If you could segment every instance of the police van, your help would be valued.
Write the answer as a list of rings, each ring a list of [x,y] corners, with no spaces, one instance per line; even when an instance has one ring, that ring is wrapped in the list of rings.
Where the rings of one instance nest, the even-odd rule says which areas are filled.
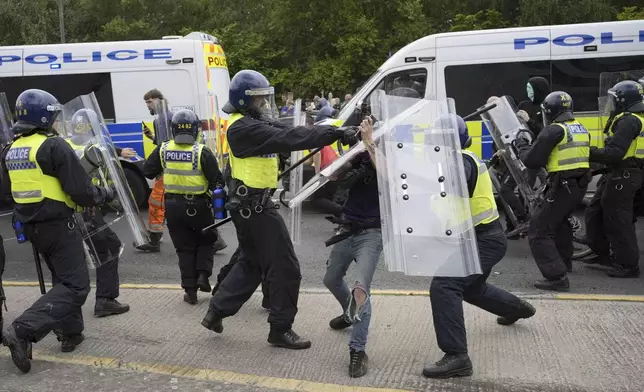
[[[133,148],[140,155],[138,159],[122,160],[123,167],[137,202],[141,206],[146,204],[149,191],[149,184],[142,174],[143,157],[147,157],[155,147],[143,134],[143,121],[151,130],[153,117],[149,112],[143,99],[144,93],[155,88],[161,91],[172,111],[187,108],[194,110],[201,119],[204,132],[212,132],[215,128],[215,113],[219,111],[221,126],[225,130],[228,116],[219,110],[227,100],[230,80],[225,54],[217,38],[197,31],[186,36],[169,36],[159,40],[0,47],[0,92],[5,92],[11,106],[22,91],[31,88],[38,88],[52,93],[62,104],[80,95],[94,92],[111,135],[117,146]]]
[[[455,99],[457,113],[464,116],[484,105],[490,96],[510,95],[518,102],[526,100],[526,82],[530,77],[541,76],[548,80],[553,91],[564,90],[573,97],[575,114],[591,133],[592,145],[599,146],[603,144],[602,129],[598,108],[598,97],[607,93],[599,90],[600,73],[644,69],[644,20],[517,28],[448,33],[427,36],[409,44],[390,57],[364,85],[338,115],[338,119],[326,121],[335,125],[355,125],[354,111],[358,102],[368,102],[370,93],[376,89],[383,89],[388,93],[401,85],[417,90],[419,97],[430,99],[444,99],[448,97]],[[493,154],[493,140],[481,120],[468,122],[468,129],[474,141],[470,150],[483,159],[490,159]]]

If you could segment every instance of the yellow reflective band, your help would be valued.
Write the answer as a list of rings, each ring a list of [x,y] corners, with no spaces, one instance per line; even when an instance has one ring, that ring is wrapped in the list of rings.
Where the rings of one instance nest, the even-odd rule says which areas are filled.
[[[590,143],[590,135],[583,125],[575,120],[562,123],[552,123],[564,129],[564,136],[555,149],[553,149],[550,155],[545,169],[550,173],[578,169],[589,169]]]
[[[644,157],[644,115],[637,113],[627,113],[636,117],[640,120],[642,128],[640,131],[639,136],[634,139],[631,143],[627,151],[622,159],[623,160],[633,157],[643,159]],[[619,118],[625,117],[624,116],[628,114],[622,113],[621,113],[616,116],[613,122],[609,131],[609,135],[611,136],[615,135],[612,128]]]

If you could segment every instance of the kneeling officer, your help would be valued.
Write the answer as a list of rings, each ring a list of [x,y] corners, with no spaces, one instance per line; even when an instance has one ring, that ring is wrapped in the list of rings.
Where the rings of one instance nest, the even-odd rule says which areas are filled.
[[[81,309],[90,291],[90,282],[81,233],[77,229],[73,215],[75,206],[91,207],[100,205],[115,199],[115,190],[95,186],[83,168],[74,151],[56,132],[53,126],[62,108],[55,97],[43,90],[31,89],[19,95],[16,105],[16,123],[13,129],[15,139],[3,160],[10,180],[11,193],[15,202],[14,221],[23,223],[25,236],[42,255],[52,275],[54,286],[11,324],[3,335],[3,344],[10,349],[13,362],[25,374],[31,370],[31,343],[39,341],[55,328],[62,342],[62,352],[72,352],[84,339],[82,332],[84,327]]]
[[[202,229],[214,223],[214,219],[211,201],[212,192],[218,185],[223,187],[224,181],[213,153],[207,147],[197,142],[200,126],[200,122],[196,114],[190,110],[184,109],[173,115],[171,126],[174,139],[163,143],[154,150],[144,165],[144,174],[147,178],[152,179],[163,173],[164,179],[166,216],[169,232],[178,256],[181,276],[181,286],[185,290],[184,301],[192,305],[197,304],[197,290],[211,292],[209,278],[212,274],[214,258],[213,248],[218,236],[215,230],[203,234]]]

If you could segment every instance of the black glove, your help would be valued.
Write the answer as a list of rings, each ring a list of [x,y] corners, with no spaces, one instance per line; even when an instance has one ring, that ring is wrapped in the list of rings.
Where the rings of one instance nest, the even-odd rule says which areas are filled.
[[[117,195],[115,189],[111,187],[102,187],[104,188],[100,188],[102,192],[104,197],[105,203],[109,203],[115,199]]]
[[[347,145],[352,146],[358,143],[360,134],[359,128],[355,127],[345,127],[343,128],[339,128],[337,132],[341,132],[340,140],[342,144],[346,144]]]

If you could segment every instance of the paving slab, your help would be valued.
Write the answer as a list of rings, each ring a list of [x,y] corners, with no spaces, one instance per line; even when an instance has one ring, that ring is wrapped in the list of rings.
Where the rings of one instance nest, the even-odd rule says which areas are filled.
[[[120,300],[133,306],[129,314],[96,320],[92,314],[94,300],[90,299],[84,308],[87,340],[72,354],[61,354],[59,344],[52,334],[35,346],[33,372],[28,375],[19,375],[9,358],[6,348],[0,348],[0,380],[21,379],[23,388],[7,390],[35,390],[46,382],[38,378],[45,371],[55,374],[49,382],[60,383],[60,390],[64,390],[65,377],[81,377],[87,372],[87,390],[103,388],[95,375],[96,371],[120,372],[133,370],[142,374],[201,381],[233,391],[274,390],[309,391],[442,391],[513,392],[532,391],[573,392],[644,391],[644,349],[644,304],[640,302],[595,301],[538,299],[532,301],[537,308],[536,316],[506,328],[495,323],[495,316],[468,305],[465,309],[470,355],[474,364],[474,376],[466,378],[444,381],[427,380],[421,376],[422,365],[443,355],[436,346],[428,297],[380,295],[373,296],[373,314],[367,351],[370,357],[369,373],[361,379],[350,379],[347,373],[349,331],[335,332],[328,327],[328,321],[339,314],[340,307],[331,295],[313,293],[300,295],[300,310],[293,329],[313,341],[310,350],[292,351],[271,347],[266,341],[268,331],[267,312],[260,307],[260,296],[255,295],[237,315],[224,321],[225,333],[218,335],[203,328],[199,323],[206,312],[209,295],[200,292],[200,304],[193,306],[183,303],[181,291],[164,289],[133,290],[123,289]],[[40,295],[36,287],[7,287],[10,320],[30,305]],[[165,390],[167,378],[145,388],[138,375],[127,371],[121,380],[131,379],[132,390]],[[0,381],[0,392],[6,384]]]

